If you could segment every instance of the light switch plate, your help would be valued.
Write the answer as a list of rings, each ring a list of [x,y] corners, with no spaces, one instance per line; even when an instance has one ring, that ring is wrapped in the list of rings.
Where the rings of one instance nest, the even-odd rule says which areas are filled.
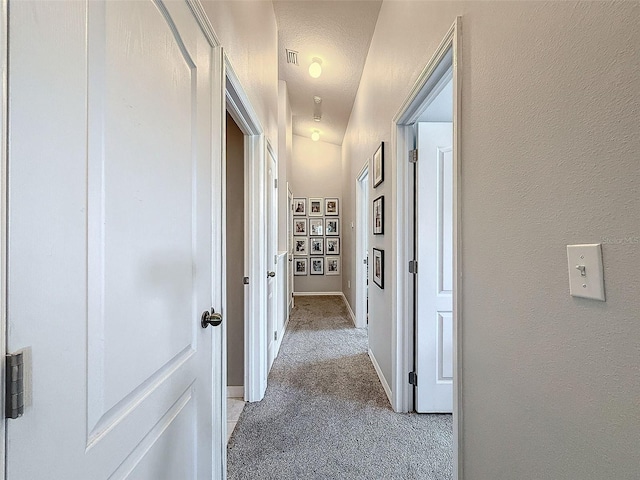
[[[586,298],[605,301],[605,297],[602,256],[601,244],[586,244],[582,245],[571,245],[567,246],[568,267],[570,284],[570,292],[571,296]]]

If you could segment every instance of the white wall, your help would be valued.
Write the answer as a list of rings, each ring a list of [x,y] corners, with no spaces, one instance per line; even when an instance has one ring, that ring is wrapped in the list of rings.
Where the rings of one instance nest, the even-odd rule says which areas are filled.
[[[341,226],[341,240],[344,234],[345,230],[350,229],[350,224],[346,224],[343,219],[342,208],[342,166],[341,147],[330,143],[320,141],[316,142],[306,137],[293,135],[293,155],[291,176],[292,190],[294,197],[322,197],[340,197],[339,208]],[[294,292],[342,292],[342,276],[314,275],[294,276]],[[341,250],[342,264],[344,264],[344,252],[341,241]]]
[[[290,173],[292,169],[292,159],[293,155],[292,150],[293,137],[292,130],[292,116],[288,93],[287,84],[283,80],[279,81],[278,96],[278,129],[279,133],[278,144],[278,178],[279,182],[278,197],[278,204],[279,212],[278,221],[279,225],[278,230],[278,251],[287,251],[288,246],[287,237],[288,207],[287,188],[287,182],[290,182]]]
[[[640,336],[640,281],[636,270],[640,264],[640,140],[638,125],[640,106],[640,3],[506,2],[414,2],[384,1],[342,150],[347,173],[343,222],[354,221],[355,188],[351,187],[363,161],[373,153],[379,141],[391,141],[391,120],[423,68],[458,14],[463,16],[462,87],[462,217],[463,307],[462,328],[464,437],[462,443],[466,480],[565,479],[638,478],[640,417],[640,371],[638,367]],[[601,303],[568,296],[566,244],[603,242],[607,303]],[[391,289],[371,287],[370,345],[390,383]],[[385,182],[371,197],[390,194],[393,167],[388,148]],[[391,234],[373,241],[391,254]],[[343,265],[345,280],[356,270],[353,262]],[[352,308],[357,308],[352,290],[345,290]],[[353,240],[343,241],[353,255]]]
[[[203,6],[222,45],[233,67],[259,118],[266,135],[274,149],[278,144],[278,87],[277,28],[272,3],[267,1],[222,1],[202,0]]]

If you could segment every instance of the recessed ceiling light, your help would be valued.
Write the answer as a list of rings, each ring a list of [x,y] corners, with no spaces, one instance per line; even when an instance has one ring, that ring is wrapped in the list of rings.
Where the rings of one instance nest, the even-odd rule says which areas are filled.
[[[320,137],[319,131],[314,129],[311,135],[311,139],[314,141],[318,141]]]
[[[321,68],[322,62],[320,58],[314,57],[311,64],[309,68],[309,73],[312,78],[317,78],[321,75],[322,71],[322,66]]]

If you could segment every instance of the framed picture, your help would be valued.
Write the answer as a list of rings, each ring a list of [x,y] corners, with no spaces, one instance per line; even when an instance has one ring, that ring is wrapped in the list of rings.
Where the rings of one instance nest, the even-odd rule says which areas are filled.
[[[313,255],[324,255],[324,238],[320,237],[313,237],[311,238],[310,239],[310,254]]]
[[[324,258],[312,258],[310,259],[311,263],[311,267],[310,274],[313,275],[324,275]]]
[[[384,289],[384,251],[373,247],[373,282],[377,285],[382,289]]]
[[[308,238],[304,237],[305,238],[295,238],[294,241],[294,255],[305,255],[305,257],[308,253]]]
[[[297,276],[305,276],[307,275],[307,271],[308,259],[306,258],[294,258],[294,275]]]
[[[374,154],[373,159],[373,187],[375,188],[383,182],[384,178],[384,141],[380,145]]]
[[[384,233],[384,196],[380,196],[374,200],[373,205],[373,235],[379,235]]]
[[[294,236],[307,236],[307,219],[295,219],[295,217],[293,221],[294,225],[293,232]]]
[[[293,201],[293,215],[296,216],[306,216],[306,207],[307,199],[305,198],[294,198]]]
[[[340,236],[339,228],[340,224],[339,218],[325,218],[325,236]]]
[[[340,253],[340,238],[327,238],[326,241],[326,254],[329,255],[339,255]]]
[[[323,236],[324,234],[324,226],[323,219],[319,218],[321,219],[309,219],[309,225],[310,235],[313,236]]]
[[[325,201],[325,215],[328,216],[339,216],[338,198],[326,198]]]
[[[309,216],[323,216],[323,198],[309,198]]]
[[[324,258],[326,262],[325,275],[341,275],[340,268],[340,257],[334,256],[328,256]]]

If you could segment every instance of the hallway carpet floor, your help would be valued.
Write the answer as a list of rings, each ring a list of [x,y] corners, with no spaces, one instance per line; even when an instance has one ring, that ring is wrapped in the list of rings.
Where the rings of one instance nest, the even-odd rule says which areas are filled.
[[[394,479],[447,480],[452,478],[452,415],[397,414],[393,411],[368,355],[366,330],[354,328],[341,296],[315,297],[296,297],[296,302],[282,346],[270,374],[265,398],[260,402],[246,404],[228,445],[228,478],[242,480],[269,479],[287,480],[302,479],[344,480],[358,479],[379,480]]]

